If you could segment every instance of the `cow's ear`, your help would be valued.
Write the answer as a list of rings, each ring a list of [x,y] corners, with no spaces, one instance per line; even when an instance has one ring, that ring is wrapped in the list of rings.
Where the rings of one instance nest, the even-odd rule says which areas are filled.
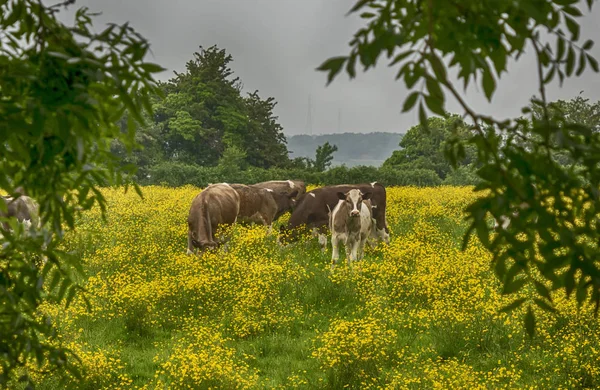
[[[291,194],[288,195],[289,198],[293,198],[297,196],[298,194],[298,190],[293,191]]]
[[[367,192],[362,195],[363,200],[367,200],[371,198],[372,194],[372,192]]]
[[[337,192],[337,195],[339,199],[344,200],[346,199],[346,194],[342,192]]]

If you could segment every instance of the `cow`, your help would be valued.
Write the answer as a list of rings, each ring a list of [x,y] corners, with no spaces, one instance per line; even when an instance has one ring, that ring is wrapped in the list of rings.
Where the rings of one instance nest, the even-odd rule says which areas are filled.
[[[202,191],[193,199],[188,216],[188,244],[187,253],[192,255],[197,247],[201,252],[209,248],[215,248],[221,243],[216,241],[215,232],[220,225],[232,225],[236,223],[238,214],[240,209],[240,197],[237,191],[232,188],[228,183],[220,183],[210,185]]]
[[[371,225],[370,213],[367,205],[363,205],[363,199],[368,200],[371,196],[371,192],[362,193],[359,189],[352,189],[347,192],[337,192],[339,201],[330,214],[329,223],[329,227],[331,232],[332,254],[332,270],[339,260],[339,251],[338,246],[340,242],[344,243],[349,267],[352,262],[358,260],[359,252],[362,252],[367,236],[362,237],[362,210],[367,211],[367,224]]]
[[[24,195],[24,191],[20,188],[14,192],[20,196],[15,198],[11,196],[0,196],[0,198],[4,204],[4,207],[0,207],[0,217],[5,218],[15,218],[19,223],[23,224],[27,229],[31,226],[37,229],[41,229],[41,222],[39,217],[38,204],[33,199],[26,195]],[[2,221],[0,225],[2,229],[8,231],[10,227],[7,221]]]
[[[39,215],[39,205],[34,199],[26,195],[22,187],[18,187],[14,192],[18,197],[6,196],[0,196],[0,202],[4,203],[0,208],[0,218],[10,219],[13,218],[25,227],[25,235],[31,234],[32,230],[40,231],[42,227],[41,219]],[[4,233],[11,231],[10,224],[6,221],[0,221],[0,239],[4,237]],[[42,254],[41,259],[42,265],[46,263],[48,259],[46,255]],[[42,251],[46,251],[48,242],[44,241],[41,247]]]
[[[277,205],[277,211],[273,219],[273,223],[280,218],[284,214],[289,211],[293,210],[295,208],[296,200],[295,199],[299,192],[299,190],[295,189],[290,192],[288,188],[282,188],[279,186],[271,186],[273,187],[261,186],[255,185],[249,185],[249,187],[255,188],[261,190],[268,191]]]
[[[505,231],[509,226],[511,222],[512,218],[519,218],[519,212],[520,210],[524,211],[530,208],[529,204],[526,202],[522,202],[518,207],[518,209],[512,212],[512,217],[506,215],[502,215],[497,219],[494,218],[494,223],[493,230],[496,231],[500,228]],[[537,217],[533,220],[537,221]]]
[[[389,231],[386,220],[386,194],[385,187],[377,182],[363,184],[346,184],[321,187],[308,192],[298,199],[296,207],[289,219],[287,226],[281,226],[280,230],[281,236],[280,241],[283,243],[297,240],[300,232],[299,228],[303,225],[307,228],[312,230],[313,234],[318,236],[322,250],[325,251],[327,243],[326,234],[329,222],[329,210],[333,210],[339,201],[338,192],[345,193],[352,189],[359,189],[362,193],[371,192],[372,194],[370,199],[372,203],[373,217],[376,221],[375,232],[377,238],[389,244]]]
[[[252,184],[252,186],[260,188],[271,189],[277,191],[286,193],[290,195],[295,191],[297,191],[296,195],[292,196],[295,198],[302,196],[306,191],[306,186],[304,182],[299,180],[272,180],[274,181],[269,181]]]
[[[361,242],[360,246],[359,261],[364,255],[364,248],[366,243],[369,243],[370,246],[374,246],[369,240],[375,237],[376,222],[373,216],[373,212],[371,200],[363,198],[361,210]]]
[[[290,200],[285,194],[276,194],[274,190],[255,187],[242,184],[229,184],[238,194],[240,198],[240,205],[238,215],[238,222],[247,222],[261,224],[269,227],[269,232],[271,231],[273,222],[279,210],[279,206],[275,199],[277,197],[281,202],[283,208],[284,198]]]

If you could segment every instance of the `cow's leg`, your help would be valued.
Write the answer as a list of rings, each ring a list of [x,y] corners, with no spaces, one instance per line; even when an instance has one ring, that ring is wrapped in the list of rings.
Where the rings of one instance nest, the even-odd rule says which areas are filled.
[[[350,257],[351,261],[354,262],[358,260],[358,253],[360,245],[361,239],[360,235],[356,235],[351,241],[350,244],[351,248]]]
[[[192,236],[191,231],[188,231],[188,240],[187,253],[188,255],[193,254],[194,248],[192,241]]]
[[[360,246],[359,251],[359,261],[360,259],[361,261],[364,256],[364,252],[366,243],[368,242],[369,235],[370,234],[366,232],[363,234],[361,234]]]
[[[331,269],[333,270],[339,259],[339,241],[340,237],[335,233],[333,233],[331,238],[332,250],[332,260]]]
[[[321,251],[324,253],[326,252],[327,242],[327,237],[325,234],[321,233],[319,233],[318,236],[318,240],[321,247]]]
[[[353,260],[353,249],[351,244],[349,241],[349,239],[346,239],[345,246],[345,254],[348,265],[350,267]]]

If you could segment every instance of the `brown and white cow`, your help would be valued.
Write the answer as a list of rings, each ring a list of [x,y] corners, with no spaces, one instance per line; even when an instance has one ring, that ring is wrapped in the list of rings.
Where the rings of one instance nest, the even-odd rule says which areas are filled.
[[[300,226],[304,226],[313,231],[313,234],[318,235],[322,250],[325,250],[327,242],[326,235],[329,222],[329,211],[333,209],[339,201],[338,192],[346,193],[352,189],[359,189],[362,193],[371,192],[372,212],[376,222],[375,233],[380,240],[389,243],[389,231],[386,220],[386,194],[385,187],[379,183],[375,183],[357,184],[353,185],[349,184],[329,186],[318,188],[308,192],[298,200],[296,207],[289,219],[287,226],[282,226],[280,229],[281,236],[280,241],[284,243],[291,241],[295,241],[299,236],[301,232]]]
[[[306,186],[304,182],[299,180],[272,180],[274,181],[269,181],[252,184],[254,186],[260,188],[271,189],[280,193],[285,193],[289,195],[296,191],[297,191],[296,195],[292,197],[295,198],[302,196],[306,191]]]
[[[352,189],[347,192],[336,192],[339,200],[338,203],[333,209],[330,214],[329,223],[329,227],[331,231],[332,255],[332,268],[337,264],[339,257],[339,251],[338,247],[340,242],[344,243],[346,256],[349,267],[353,261],[359,260],[359,253],[362,258],[362,251],[368,235],[363,236],[363,231],[362,227],[363,221],[363,208],[367,216],[366,222],[369,226],[372,224],[369,210],[369,205],[363,205],[363,199],[368,200],[371,196],[371,192],[362,193],[359,189]]]
[[[27,229],[31,226],[37,229],[41,229],[41,222],[39,217],[38,204],[33,199],[26,195],[24,195],[24,191],[19,187],[14,193],[21,195],[17,197],[7,196],[0,196],[0,201],[4,202],[4,207],[0,207],[0,217],[5,218],[15,218],[20,223],[24,225]],[[5,230],[9,230],[10,227],[7,221],[1,221],[0,226]]]
[[[249,185],[249,187],[255,188],[261,190],[268,191],[277,205],[277,211],[273,219],[273,223],[275,221],[285,213],[294,209],[296,203],[295,199],[300,190],[296,189],[290,192],[288,188],[283,188],[283,189],[279,186],[273,186],[272,188],[254,185]]]
[[[187,253],[191,255],[197,247],[201,251],[211,247],[216,247],[220,244],[216,241],[215,232],[220,225],[231,225],[235,223],[240,209],[240,197],[236,191],[227,183],[211,184],[193,199],[188,216],[188,246]]]
[[[246,222],[262,224],[269,227],[270,233],[273,221],[278,217],[279,207],[286,211],[291,207],[291,198],[286,194],[273,191],[275,190],[255,187],[242,184],[231,184],[230,186],[240,195],[240,208],[238,214],[238,222]]]

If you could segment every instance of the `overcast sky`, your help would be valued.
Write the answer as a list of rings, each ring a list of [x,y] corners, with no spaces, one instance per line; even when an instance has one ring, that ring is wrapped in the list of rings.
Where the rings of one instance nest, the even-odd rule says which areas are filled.
[[[315,70],[326,58],[349,53],[348,43],[354,32],[363,25],[358,17],[345,15],[355,0],[119,0],[77,0],[76,7],[87,6],[92,11],[103,12],[95,21],[96,30],[100,31],[106,22],[123,23],[127,21],[151,42],[153,57],[148,59],[169,69],[159,77],[164,80],[173,76],[172,70],[182,71],[200,45],[207,47],[215,44],[233,56],[232,70],[241,78],[246,92],[257,90],[263,98],[273,96],[278,102],[275,111],[286,135],[308,133],[311,125],[314,134],[342,132],[369,132],[373,131],[404,132],[418,121],[416,109],[404,115],[400,113],[407,91],[402,82],[394,82],[395,71],[382,62],[366,73],[359,72],[357,78],[351,81],[346,75],[339,76],[330,86],[326,87],[326,74]],[[503,76],[492,103],[488,104],[480,91],[474,88],[468,91],[467,98],[472,107],[500,117],[512,117],[520,114],[520,109],[537,90],[536,78],[533,57],[528,55],[509,67],[509,73]],[[559,88],[557,83],[549,89],[549,99],[570,99],[581,91],[594,102],[600,99],[600,77],[589,70]],[[597,5],[592,13],[586,16],[582,22],[582,36],[594,39],[600,35],[600,12]],[[447,107],[450,111],[459,112],[457,104],[451,100]],[[594,55],[600,60],[600,41],[593,49]],[[310,125],[308,120],[309,95],[312,105]],[[74,6],[64,16],[74,14]]]

